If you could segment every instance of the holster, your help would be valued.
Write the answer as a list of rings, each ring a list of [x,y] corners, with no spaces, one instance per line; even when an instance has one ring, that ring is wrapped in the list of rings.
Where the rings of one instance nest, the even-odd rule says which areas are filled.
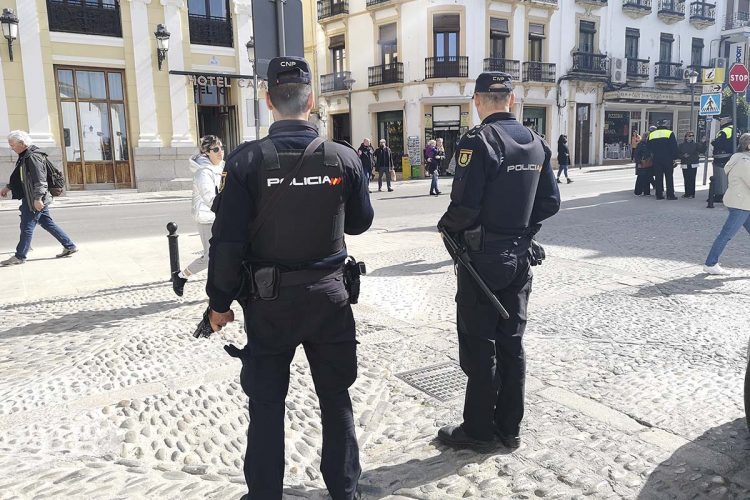
[[[359,262],[353,257],[349,257],[343,268],[344,285],[349,295],[349,304],[357,304],[360,293],[360,276],[366,274],[366,266],[364,262]]]
[[[531,266],[541,265],[543,261],[546,257],[546,253],[543,246],[534,239],[532,239],[529,249],[529,261]]]
[[[274,266],[270,266],[268,267],[264,267],[254,268],[252,274],[253,278],[252,280],[255,290],[254,296],[262,300],[272,301],[277,299],[280,285],[280,275],[278,268]]]
[[[474,228],[468,229],[464,231],[463,236],[466,246],[470,251],[475,252],[482,252],[484,248],[484,239],[485,233],[483,225],[479,225]]]

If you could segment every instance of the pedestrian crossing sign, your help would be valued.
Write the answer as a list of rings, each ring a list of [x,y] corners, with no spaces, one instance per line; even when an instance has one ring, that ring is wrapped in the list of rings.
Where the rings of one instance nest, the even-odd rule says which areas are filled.
[[[715,116],[721,114],[721,109],[722,93],[710,93],[700,95],[700,103],[699,116]]]

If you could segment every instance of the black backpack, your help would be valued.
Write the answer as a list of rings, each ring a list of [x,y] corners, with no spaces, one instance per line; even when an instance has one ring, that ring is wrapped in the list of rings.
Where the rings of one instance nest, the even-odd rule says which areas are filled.
[[[47,174],[46,182],[48,186],[48,190],[52,197],[57,197],[63,194],[66,184],[64,174],[50,161],[46,155],[42,155],[45,163]]]

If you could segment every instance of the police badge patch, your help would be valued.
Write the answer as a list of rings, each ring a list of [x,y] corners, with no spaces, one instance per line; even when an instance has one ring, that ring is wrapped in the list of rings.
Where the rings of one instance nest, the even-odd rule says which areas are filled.
[[[470,163],[473,152],[473,150],[469,149],[460,149],[458,156],[458,166],[462,167],[466,167]]]
[[[226,171],[222,171],[221,176],[220,183],[218,191],[219,193],[222,192],[223,188],[224,188],[226,179],[227,173]]]

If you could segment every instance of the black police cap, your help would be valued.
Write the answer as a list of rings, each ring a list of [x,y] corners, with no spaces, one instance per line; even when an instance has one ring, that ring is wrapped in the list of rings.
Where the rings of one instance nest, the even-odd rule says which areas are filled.
[[[268,87],[272,88],[279,85],[295,83],[304,84],[311,84],[311,75],[308,62],[304,58],[288,56],[274,58],[270,61],[267,73],[268,75]]]
[[[482,72],[477,78],[475,86],[475,93],[496,92],[512,92],[512,76],[503,72],[496,71],[494,72]]]

